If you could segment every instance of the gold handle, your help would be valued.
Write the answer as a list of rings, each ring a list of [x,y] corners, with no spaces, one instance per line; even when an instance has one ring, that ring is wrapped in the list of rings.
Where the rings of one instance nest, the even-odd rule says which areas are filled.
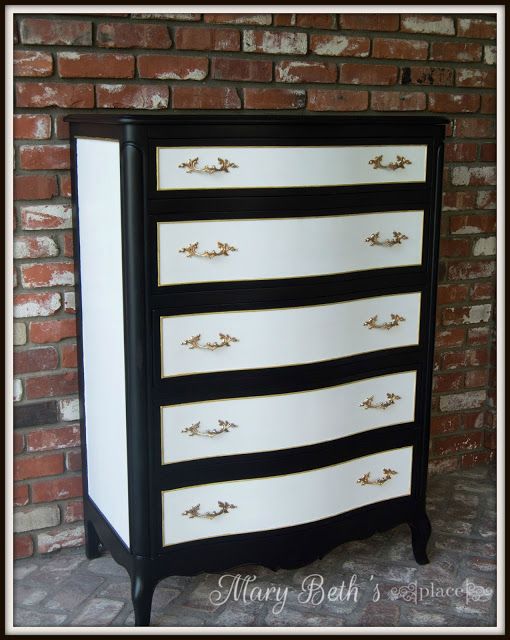
[[[216,257],[223,256],[229,256],[229,252],[236,252],[237,248],[228,244],[228,243],[217,242],[218,250],[206,251],[200,253],[198,252],[199,242],[196,242],[180,249],[178,253],[185,253],[187,258],[196,257],[203,257],[211,259]]]
[[[218,158],[219,167],[214,165],[210,166],[206,165],[202,168],[198,168],[199,157],[191,159],[186,162],[179,164],[177,168],[182,168],[186,170],[186,173],[201,173],[212,174],[220,172],[228,173],[231,168],[238,168],[238,165],[226,159]]]
[[[396,394],[392,393],[387,393],[386,395],[389,400],[377,403],[373,403],[374,397],[373,395],[367,398],[361,403],[360,402],[360,407],[367,409],[386,409],[390,406],[396,403],[396,401],[402,398]]]
[[[398,244],[402,244],[402,241],[408,239],[408,236],[398,231],[393,231],[393,238],[391,239],[379,240],[380,232],[373,233],[364,240],[372,246],[384,246],[388,247],[393,246]]]
[[[208,342],[204,345],[198,344],[202,334],[195,335],[188,339],[184,340],[181,344],[181,346],[187,346],[191,349],[196,349],[215,350],[219,348],[226,347],[230,347],[232,342],[239,342],[238,339],[227,334],[219,333],[220,342]]]
[[[364,485],[382,485],[388,481],[392,479],[393,476],[398,474],[398,472],[391,469],[383,469],[383,477],[374,480],[370,480],[370,472],[365,474],[357,480],[357,483]]]
[[[395,162],[391,162],[385,166],[382,162],[383,160],[383,155],[379,155],[369,161],[369,164],[373,166],[374,169],[388,169],[394,171],[398,169],[405,169],[405,165],[410,165],[413,163],[403,156],[397,155]]]
[[[190,519],[195,518],[205,518],[211,520],[223,514],[229,513],[229,509],[234,509],[238,506],[225,502],[217,501],[220,508],[219,510],[210,512],[206,512],[202,514],[199,512],[200,504],[194,506],[187,510],[182,513],[183,516],[189,516]]]
[[[180,432],[182,433],[187,433],[191,436],[195,436],[214,437],[223,433],[228,433],[231,428],[236,428],[239,426],[228,421],[218,420],[219,429],[210,429],[204,432],[199,430],[200,428],[200,422],[195,423],[189,427],[187,427]]]
[[[391,321],[377,324],[377,320],[378,316],[376,315],[370,318],[364,322],[364,326],[368,327],[370,329],[384,329],[389,330],[392,328],[398,326],[402,322],[406,320],[405,318],[397,314],[391,314]]]

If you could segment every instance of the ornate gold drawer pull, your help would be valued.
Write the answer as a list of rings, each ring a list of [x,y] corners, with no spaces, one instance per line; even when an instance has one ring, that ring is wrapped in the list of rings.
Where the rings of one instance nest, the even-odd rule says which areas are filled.
[[[388,481],[392,479],[393,476],[398,474],[398,472],[391,469],[383,469],[383,477],[374,480],[370,480],[370,472],[365,474],[357,480],[357,483],[364,485],[382,485]]]
[[[239,425],[222,420],[218,420],[219,429],[210,429],[206,431],[200,431],[200,422],[195,423],[189,427],[187,427],[180,432],[187,433],[192,436],[214,437],[223,433],[228,433],[231,428],[237,428]]]
[[[206,251],[200,253],[198,252],[199,242],[195,242],[179,250],[179,253],[185,253],[187,258],[196,257],[202,257],[211,259],[216,257],[223,256],[229,256],[230,252],[236,252],[237,248],[228,244],[228,243],[217,242],[218,250]]]
[[[360,402],[360,407],[367,409],[386,409],[395,403],[402,398],[396,394],[392,393],[387,393],[386,395],[388,399],[385,401],[377,403],[373,403],[374,397],[373,395],[367,398],[361,403]]]
[[[187,510],[182,513],[183,516],[189,516],[190,519],[195,518],[205,518],[211,520],[221,515],[229,513],[229,510],[237,508],[237,506],[226,502],[217,501],[220,509],[216,511],[201,513],[199,512],[200,504],[194,506]]]
[[[398,231],[393,231],[393,238],[391,239],[380,240],[380,232],[373,233],[364,240],[372,246],[383,246],[388,247],[393,246],[398,244],[402,244],[402,241],[408,239],[408,236]]]
[[[378,316],[376,315],[370,318],[364,322],[364,326],[368,327],[370,329],[384,329],[389,330],[397,326],[402,322],[405,321],[405,318],[397,314],[391,314],[391,322],[377,323]]]
[[[373,166],[374,169],[388,169],[394,171],[398,169],[405,169],[405,165],[410,165],[413,163],[403,156],[397,155],[395,162],[391,162],[385,166],[382,162],[383,160],[383,155],[379,155],[369,161],[369,164]]]
[[[196,349],[215,350],[219,348],[226,347],[230,347],[232,342],[239,342],[238,339],[227,334],[219,333],[220,342],[208,342],[203,345],[199,344],[201,334],[195,335],[188,339],[184,340],[181,344],[183,346],[187,346],[191,349]]]
[[[238,165],[226,159],[218,158],[219,167],[214,165],[210,166],[206,165],[202,168],[198,168],[199,157],[191,159],[186,162],[179,164],[177,168],[182,168],[186,170],[186,173],[201,173],[212,174],[220,172],[228,173],[229,169],[238,168]]]

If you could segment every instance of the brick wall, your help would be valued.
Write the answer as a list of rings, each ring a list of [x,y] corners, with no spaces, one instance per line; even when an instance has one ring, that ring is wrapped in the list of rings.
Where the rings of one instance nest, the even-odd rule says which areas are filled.
[[[436,360],[432,419],[431,470],[441,472],[488,461],[495,449],[494,297],[495,293],[495,50],[496,24],[494,15],[204,14],[17,15],[14,34],[15,118],[14,310],[15,376],[15,552],[18,558],[83,543],[73,280],[68,131],[61,118],[71,111],[118,110],[227,110],[234,117],[238,111],[305,113],[341,112],[358,113],[407,112],[443,114],[452,118],[446,150]]]

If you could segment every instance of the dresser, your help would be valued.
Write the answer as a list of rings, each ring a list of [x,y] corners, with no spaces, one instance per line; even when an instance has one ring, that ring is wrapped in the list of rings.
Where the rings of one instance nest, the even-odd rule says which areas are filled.
[[[247,563],[276,569],[305,566],[347,540],[363,538],[403,523],[409,524],[416,562],[425,563],[430,526],[425,509],[443,151],[445,117],[83,115],[70,116],[78,307],[78,338],[87,557],[95,558],[105,547],[130,574],[136,625],[149,625],[153,589],[164,576],[219,572]]]

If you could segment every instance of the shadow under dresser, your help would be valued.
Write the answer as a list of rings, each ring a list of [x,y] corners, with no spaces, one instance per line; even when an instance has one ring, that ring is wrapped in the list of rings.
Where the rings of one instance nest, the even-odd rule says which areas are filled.
[[[425,509],[443,148],[446,118],[407,116],[368,117],[70,115],[78,310],[86,546],[87,557],[96,557],[105,546],[130,574],[136,625],[149,625],[153,589],[163,577],[221,571],[246,563],[288,568],[306,565],[341,543],[408,522],[416,561],[425,564],[430,526]]]

